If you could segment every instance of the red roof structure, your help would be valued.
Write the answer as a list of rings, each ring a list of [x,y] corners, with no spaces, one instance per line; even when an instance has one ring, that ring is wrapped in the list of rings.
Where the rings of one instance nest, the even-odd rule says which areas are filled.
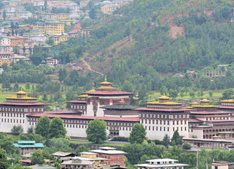
[[[111,91],[99,91],[89,92],[85,92],[85,94],[92,95],[109,95],[107,96],[116,95],[132,95],[134,94],[130,92],[126,92],[115,90]]]

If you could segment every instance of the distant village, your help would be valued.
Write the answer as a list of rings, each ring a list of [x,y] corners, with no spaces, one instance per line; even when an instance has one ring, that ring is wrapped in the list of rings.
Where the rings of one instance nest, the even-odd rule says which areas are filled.
[[[49,39],[53,39],[53,45],[57,45],[62,42],[66,42],[71,37],[75,37],[81,34],[88,36],[90,35],[90,28],[81,28],[81,23],[86,20],[90,19],[89,14],[89,10],[85,10],[85,7],[89,4],[90,0],[80,1],[80,5],[72,1],[50,0],[6,0],[1,2],[4,7],[0,11],[0,32],[0,66],[5,62],[8,66],[12,62],[16,62],[22,59],[27,63],[31,63],[29,57],[33,52],[34,46],[39,45],[44,47],[51,48],[51,44],[47,44]],[[100,12],[104,15],[111,15],[116,9],[133,1],[134,0],[120,0],[116,1],[105,1],[94,4],[100,6]],[[43,63],[52,66],[58,64],[58,60],[51,57],[46,59]],[[38,20],[39,21],[32,24],[27,20],[34,20]],[[35,12],[27,11],[29,7],[33,8]],[[67,26],[71,26],[69,31],[64,28]],[[60,12],[53,12],[53,10],[60,10]]]

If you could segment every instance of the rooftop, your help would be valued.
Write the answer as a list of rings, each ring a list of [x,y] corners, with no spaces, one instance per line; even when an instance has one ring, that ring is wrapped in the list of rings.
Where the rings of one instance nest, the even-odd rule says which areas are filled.
[[[168,112],[176,112],[187,111],[190,109],[182,108],[175,109],[169,108],[155,108],[141,107],[142,108],[137,108],[134,110],[147,111],[153,111]]]
[[[126,154],[124,151],[114,150],[91,150],[89,151],[94,152],[100,154],[104,154],[113,155]]]
[[[92,95],[102,95],[106,96],[106,95],[110,96],[115,95],[133,95],[133,93],[129,92],[118,91],[116,90],[114,91],[99,91],[89,92],[85,92],[85,94]]]
[[[29,144],[21,144],[15,143],[14,146],[20,148],[29,148],[27,147],[34,148],[42,148],[45,146],[41,143]]]
[[[64,152],[56,152],[52,155],[57,156],[64,157],[70,155],[76,155],[74,153]]]

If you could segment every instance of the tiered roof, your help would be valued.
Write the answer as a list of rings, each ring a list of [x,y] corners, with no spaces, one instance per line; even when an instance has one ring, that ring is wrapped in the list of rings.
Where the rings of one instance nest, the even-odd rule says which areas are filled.
[[[179,103],[170,101],[170,98],[164,95],[160,97],[159,96],[159,101],[155,101],[149,102],[146,103],[146,107],[143,107],[135,109],[135,110],[146,111],[153,111],[170,112],[186,111],[189,109],[183,108],[182,107],[182,103]]]
[[[112,95],[114,96],[119,95],[121,96],[126,95],[124,96],[128,95],[127,96],[134,94],[133,93],[129,92],[118,91],[117,89],[113,87],[113,83],[107,81],[106,75],[105,78],[103,82],[99,83],[100,85],[100,86],[97,91],[93,90],[83,93],[86,94],[90,96],[112,96]]]
[[[37,102],[37,98],[31,97],[27,97],[26,94],[27,96],[27,92],[25,92],[21,90],[21,91],[16,92],[16,96],[11,96],[6,98],[6,102],[4,102],[0,103],[0,105],[24,105],[22,106],[26,105],[24,106],[37,105],[48,105],[45,103],[39,103]]]

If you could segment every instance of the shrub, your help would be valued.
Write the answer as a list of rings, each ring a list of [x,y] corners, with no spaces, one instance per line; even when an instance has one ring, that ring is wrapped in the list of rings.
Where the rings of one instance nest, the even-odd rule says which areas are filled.
[[[183,146],[183,150],[184,149],[188,150],[191,149],[191,145],[189,143],[185,143]]]
[[[162,141],[155,139],[157,140],[153,140],[155,143],[156,144],[162,145]]]
[[[121,141],[128,142],[128,138],[126,137],[115,137],[111,140],[114,141]]]

